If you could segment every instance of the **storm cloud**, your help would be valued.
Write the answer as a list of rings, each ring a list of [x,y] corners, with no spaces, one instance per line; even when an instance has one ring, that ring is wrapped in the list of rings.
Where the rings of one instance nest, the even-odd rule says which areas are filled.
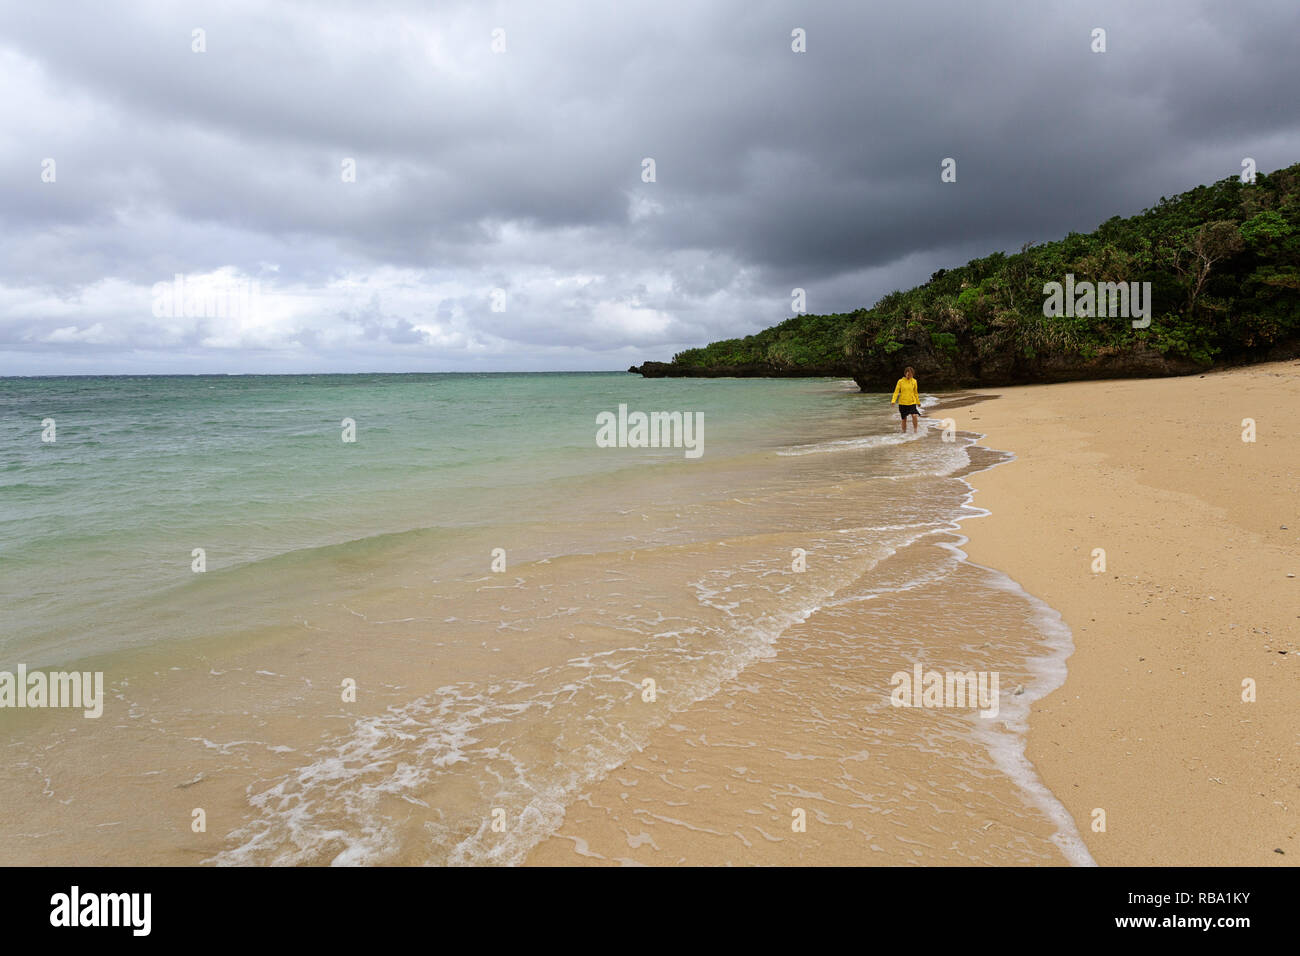
[[[615,369],[724,337],[747,334],[790,316],[792,288],[804,288],[812,312],[850,311],[971,257],[1085,230],[1190,187],[1238,173],[1248,156],[1265,172],[1300,160],[1300,6],[1267,2],[913,2],[904,5],[708,2],[355,3],[8,3],[0,13],[0,191],[0,374],[249,371]],[[159,299],[179,274],[187,289],[254,290],[239,307],[205,315]],[[957,182],[940,182],[940,162],[956,159]],[[1106,30],[1106,52],[1093,52],[1096,28]]]

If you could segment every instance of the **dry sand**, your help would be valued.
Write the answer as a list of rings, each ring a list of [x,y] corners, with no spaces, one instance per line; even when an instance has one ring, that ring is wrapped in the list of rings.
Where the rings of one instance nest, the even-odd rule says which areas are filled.
[[[1102,865],[1296,865],[1300,860],[1297,826],[1300,702],[1300,362],[1293,361],[1173,379],[1090,382],[983,391],[999,398],[949,410],[959,428],[986,433],[985,445],[1013,451],[1017,460],[974,476],[975,502],[993,513],[965,524],[970,560],[1001,569],[1064,615],[1076,644],[1065,686],[1034,706],[1027,752],[1044,781],[1072,814],[1095,860]],[[1243,419],[1256,422],[1255,442],[1243,441]],[[1243,680],[1256,684],[1256,702],[1243,702]],[[1106,572],[1092,571],[1097,548],[1105,549]],[[1093,813],[1105,810],[1105,832],[1094,832]]]

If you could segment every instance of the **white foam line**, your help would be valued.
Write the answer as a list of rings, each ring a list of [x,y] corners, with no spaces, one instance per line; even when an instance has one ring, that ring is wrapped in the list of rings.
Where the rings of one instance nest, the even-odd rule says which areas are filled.
[[[976,488],[963,477],[958,477],[969,488],[963,506],[972,512],[954,520],[953,532],[959,539],[956,543],[936,542],[957,555],[958,560],[993,576],[995,586],[1023,597],[1032,608],[1034,624],[1046,639],[1047,654],[1029,659],[1028,664],[1036,676],[1020,695],[1003,694],[1001,723],[1011,732],[1000,732],[994,723],[976,718],[977,736],[982,737],[995,763],[1021,790],[1030,803],[1044,812],[1057,828],[1052,840],[1071,864],[1077,866],[1097,866],[1081,836],[1069,811],[1042,781],[1032,763],[1025,755],[1029,717],[1033,703],[1062,686],[1067,676],[1066,660],[1074,651],[1072,632],[1059,613],[1040,599],[1030,594],[1006,573],[972,562],[962,547],[970,539],[957,530],[963,520],[992,515],[991,511],[972,504]],[[1009,457],[978,470],[985,471],[1017,458],[1007,451]],[[978,433],[970,448],[982,441],[986,435]]]

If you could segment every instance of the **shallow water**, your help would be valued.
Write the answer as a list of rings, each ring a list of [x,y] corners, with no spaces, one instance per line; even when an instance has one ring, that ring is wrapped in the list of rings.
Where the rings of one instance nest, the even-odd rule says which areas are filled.
[[[973,435],[900,437],[894,409],[840,381],[644,380],[627,374],[135,378],[0,380],[3,607],[0,669],[70,666],[104,672],[108,700],[98,721],[58,710],[0,710],[7,773],[0,787],[7,862],[148,863],[517,863],[562,824],[574,798],[638,752],[676,715],[737,691],[737,678],[758,662],[782,663],[811,636],[852,650],[822,663],[850,669],[865,722],[827,716],[817,729],[823,745],[932,752],[934,787],[972,789],[980,775],[1001,775],[1041,833],[988,860],[1080,862],[1070,823],[1021,758],[1024,706],[1059,681],[1069,633],[1010,581],[961,561],[956,521],[975,512],[967,506]],[[962,670],[994,666],[1005,672],[997,727],[966,712],[890,708],[888,675],[918,662]],[[597,414],[628,409],[704,414],[704,449],[596,447]],[[56,419],[57,442],[39,441],[44,418]],[[342,442],[343,419],[356,421],[356,442]],[[193,548],[204,548],[206,572],[193,571]]]

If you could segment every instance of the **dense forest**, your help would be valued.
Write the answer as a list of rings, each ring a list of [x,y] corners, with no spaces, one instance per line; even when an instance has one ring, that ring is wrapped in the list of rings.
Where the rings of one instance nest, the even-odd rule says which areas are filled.
[[[1299,163],[1243,184],[1237,176],[1166,199],[1135,216],[1112,218],[1093,231],[1038,245],[1029,242],[1014,254],[997,252],[955,268],[938,270],[924,285],[884,296],[872,308],[832,315],[799,315],[757,334],[680,352],[671,363],[649,363],[632,369],[646,375],[852,375],[864,390],[890,390],[904,365],[912,365],[928,388],[1102,377],[1183,374],[1215,366],[1300,355],[1300,167]],[[1145,328],[1082,301],[1064,314],[1044,315],[1047,283],[1065,283],[1070,275],[1076,287],[1086,283],[1135,283],[1134,292],[1149,287],[1149,323]]]

